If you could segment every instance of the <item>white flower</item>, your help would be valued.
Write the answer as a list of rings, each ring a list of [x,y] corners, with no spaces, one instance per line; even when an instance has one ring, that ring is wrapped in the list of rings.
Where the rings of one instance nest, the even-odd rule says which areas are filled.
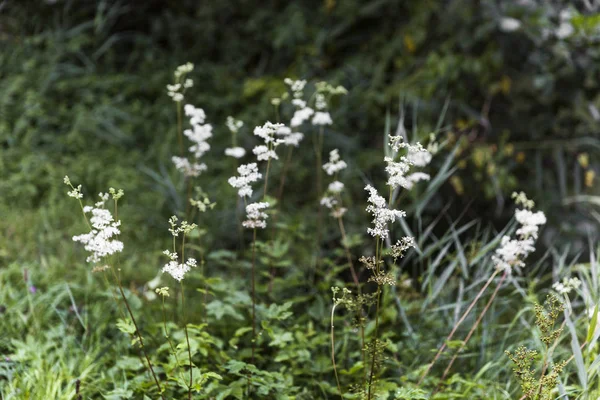
[[[96,263],[100,262],[103,257],[114,254],[123,250],[123,242],[112,238],[120,233],[119,227],[121,223],[120,221],[114,221],[111,212],[103,208],[105,196],[100,196],[103,201],[96,203],[101,205],[94,207],[87,206],[83,208],[84,213],[91,213],[90,223],[92,228],[89,233],[84,234],[73,237],[73,241],[83,243],[85,250],[92,254],[86,258],[86,262]]]
[[[305,107],[300,109],[296,110],[291,120],[290,125],[292,127],[297,127],[301,125],[306,121],[314,114],[314,110],[309,107]]]
[[[252,203],[246,206],[246,213],[248,219],[241,224],[245,227],[251,229],[255,229],[259,228],[262,229],[266,228],[266,220],[268,216],[265,212],[260,211],[269,207],[269,202],[261,202],[259,203]]]
[[[330,196],[325,196],[321,199],[320,204],[322,205],[326,207],[326,208],[333,209],[334,207],[338,203],[336,199]]]
[[[539,229],[538,225],[544,225],[547,221],[544,213],[540,211],[534,213],[529,210],[525,209],[519,210],[519,209],[515,211],[516,220],[523,226],[517,230],[515,234],[525,237],[532,237],[535,239],[537,239]]]
[[[291,91],[294,93],[294,97],[298,98],[301,97],[305,86],[307,82],[306,80],[293,80],[289,78],[285,78],[284,83],[289,86]]]
[[[323,110],[327,108],[327,105],[324,94],[320,93],[317,93],[315,97],[315,108],[318,110]]]
[[[508,236],[503,236],[500,248],[495,251],[496,255],[491,258],[496,264],[496,268],[504,271],[506,270],[511,271],[513,267],[521,267],[525,266],[523,260],[527,255],[535,250],[534,245],[533,247],[534,242],[531,238],[523,240],[513,239],[513,240]]]
[[[315,125],[322,126],[327,125],[331,125],[333,121],[332,120],[330,115],[329,112],[325,112],[317,111],[314,116],[312,120],[312,124]]]
[[[240,147],[234,147],[232,148],[226,148],[225,151],[225,155],[235,158],[239,159],[243,157],[244,156],[246,152],[244,148]]]
[[[371,213],[374,217],[372,221],[374,228],[368,228],[367,232],[375,237],[384,238],[388,236],[389,232],[386,225],[390,222],[395,222],[396,219],[402,218],[407,214],[403,211],[399,210],[392,210],[388,209],[385,199],[379,195],[376,189],[369,185],[366,185],[365,190],[369,191],[370,195],[368,199],[369,204],[366,209],[367,212]]]
[[[190,104],[186,104],[184,107],[184,111],[186,116],[190,117],[190,124],[195,125],[199,125],[204,124],[206,118],[206,114],[202,108],[197,108]]]
[[[196,259],[190,258],[184,263],[179,263],[177,260],[177,253],[171,253],[167,250],[163,253],[170,257],[171,261],[164,265],[161,272],[170,274],[173,278],[180,282],[184,279],[186,273],[190,271],[192,267],[193,268],[197,266]]]
[[[280,137],[280,142],[287,146],[293,146],[298,147],[300,142],[304,136],[301,132],[292,132],[291,128],[283,126],[276,131],[276,135]]]
[[[251,163],[249,164],[245,164],[238,167],[237,170],[240,175],[239,177],[233,177],[229,178],[228,183],[233,187],[239,189],[237,194],[241,197],[248,197],[252,195],[252,189],[250,184],[255,182],[262,178],[262,174],[258,173],[258,168],[256,163]]]
[[[275,141],[274,136],[277,131],[286,125],[279,123],[274,124],[270,122],[266,122],[262,127],[260,126],[255,127],[254,131],[254,135],[261,137],[264,140],[265,144],[268,144]]]
[[[293,105],[300,109],[302,109],[306,107],[306,101],[305,101],[301,99],[293,99],[292,102]]]
[[[564,277],[562,282],[555,282],[552,287],[558,293],[562,295],[568,294],[574,289],[576,289],[581,286],[581,281],[576,277],[570,278]]]
[[[190,141],[195,144],[188,149],[192,152],[196,158],[201,158],[210,148],[210,146],[206,140],[212,137],[212,126],[209,124],[199,125],[201,124],[194,124],[191,129],[184,130],[184,135],[190,139]]]
[[[260,161],[265,161],[271,159],[278,159],[278,157],[275,151],[273,150],[269,150],[268,146],[262,145],[258,145],[260,146],[257,146],[253,149],[253,153],[257,156],[257,160]]]
[[[226,125],[230,131],[235,135],[244,124],[243,121],[234,119],[232,116],[228,116],[226,121]]]
[[[341,193],[344,188],[344,184],[342,182],[338,181],[333,181],[335,182],[330,183],[328,187],[328,191],[332,193],[337,194]]]
[[[411,164],[418,167],[425,167],[430,163],[432,158],[432,154],[428,151],[420,147],[414,146],[410,146],[406,157]]]
[[[171,97],[172,97],[173,101],[178,102],[184,101],[183,100],[184,98],[183,94],[179,93],[173,93]]]
[[[174,73],[176,80],[178,80],[181,76],[190,72],[194,69],[194,65],[192,63],[188,62],[187,63],[182,65],[178,66]]]
[[[181,171],[186,177],[196,177],[200,175],[203,170],[204,172],[207,168],[206,164],[202,163],[200,164],[194,163],[190,163],[190,161],[186,158],[174,156],[173,155],[172,160],[177,170]]]
[[[401,186],[409,190],[414,186],[414,183],[416,183],[420,181],[425,180],[427,181],[430,180],[430,175],[425,173],[419,172],[415,172],[405,177],[405,178],[402,182]]]
[[[323,168],[328,175],[332,175],[346,168],[347,166],[346,162],[340,159],[339,152],[338,148],[333,150],[329,152],[329,162],[324,164]]]
[[[503,31],[508,32],[512,32],[518,30],[521,26],[521,22],[518,20],[514,18],[509,17],[505,17],[500,20],[500,29]]]

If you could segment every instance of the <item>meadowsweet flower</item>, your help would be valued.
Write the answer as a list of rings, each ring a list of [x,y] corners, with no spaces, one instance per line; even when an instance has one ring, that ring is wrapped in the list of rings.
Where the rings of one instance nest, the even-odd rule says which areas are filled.
[[[253,154],[257,155],[257,160],[260,161],[266,161],[270,159],[278,159],[278,157],[275,151],[274,150],[270,150],[267,146],[263,145],[258,145],[260,146],[256,146],[253,150]]]
[[[280,139],[279,139],[281,143],[287,146],[293,146],[298,147],[300,142],[304,137],[303,133],[297,132],[292,132],[291,127],[282,126],[277,129],[276,134]]]
[[[537,240],[540,225],[544,225],[547,221],[544,213],[540,211],[534,213],[526,209],[521,210],[516,210],[515,215],[516,219],[522,226],[516,232],[516,234],[521,236],[528,237],[532,237]]]
[[[174,156],[173,155],[172,160],[177,170],[181,171],[186,177],[195,177],[199,176],[202,172],[206,170],[207,168],[206,164],[203,163],[199,164],[195,163],[191,163],[187,158]]]
[[[90,223],[92,228],[90,232],[85,234],[74,236],[73,241],[84,244],[84,249],[92,254],[87,257],[86,261],[94,264],[99,262],[105,257],[122,251],[124,246],[122,242],[114,238],[116,236],[120,234],[119,226],[121,225],[121,221],[114,221],[113,217],[109,210],[104,209],[104,203],[108,197],[101,193],[100,195],[101,201],[96,203],[94,207],[88,206],[84,207],[83,212],[86,214],[91,213]]]
[[[239,177],[233,177],[229,178],[228,183],[233,187],[239,189],[237,194],[241,197],[250,197],[253,191],[250,184],[255,182],[262,178],[262,174],[258,173],[258,168],[256,163],[252,163],[248,164],[245,164],[238,167],[237,170],[240,175]]]
[[[186,104],[184,107],[184,111],[186,116],[190,117],[190,124],[193,125],[199,125],[204,124],[206,118],[206,114],[202,108],[197,108],[194,106],[190,104]]]
[[[292,91],[295,98],[299,98],[303,96],[303,91],[305,86],[307,82],[306,80],[293,80],[289,78],[285,78],[284,83],[289,86],[291,91]]]
[[[209,124],[200,125],[202,124],[192,124],[192,129],[188,129],[184,130],[184,134],[193,144],[189,149],[190,152],[194,153],[195,158],[201,158],[209,149],[210,151],[210,146],[207,141],[212,135],[212,126]],[[190,119],[196,118],[195,116]]]
[[[393,189],[398,187],[402,187],[408,190],[412,189],[415,183],[424,180],[429,180],[431,176],[422,172],[417,172],[408,174],[412,166],[425,166],[431,161],[432,155],[418,143],[412,145],[404,142],[402,136],[391,136],[389,144],[396,153],[403,148],[407,148],[407,155],[400,157],[398,161],[391,157],[385,157],[384,160],[387,164],[386,171],[389,175],[388,184]]]
[[[236,134],[239,130],[244,125],[243,121],[239,120],[237,120],[231,116],[228,116],[226,120],[226,125],[232,134]]]
[[[312,108],[308,107],[305,107],[298,109],[295,111],[293,116],[290,122],[290,126],[293,127],[297,127],[301,125],[306,121],[314,114],[314,110]]]
[[[415,246],[414,238],[409,236],[405,236],[395,244],[391,246],[391,254],[395,262],[397,258],[402,258],[407,250]]]
[[[317,93],[315,97],[315,108],[318,110],[325,110],[327,107],[327,103],[325,97],[326,96],[322,93]]]
[[[312,120],[312,124],[318,126],[331,125],[333,122],[329,113],[330,112],[326,112],[318,111],[317,112],[316,111]]]
[[[407,214],[403,211],[399,210],[392,210],[388,209],[385,199],[379,195],[376,189],[369,185],[364,188],[369,192],[370,195],[368,199],[369,204],[366,209],[367,212],[371,213],[374,217],[372,221],[374,228],[368,228],[367,232],[375,237],[384,238],[388,237],[389,231],[386,226],[390,222],[395,222],[396,219],[402,218]]]
[[[337,206],[338,202],[334,197],[329,196],[325,196],[321,199],[320,204],[322,205],[326,207],[326,208],[333,209],[336,204]]]
[[[346,162],[342,160],[339,155],[339,149],[335,149],[329,152],[329,162],[323,165],[323,169],[325,170],[328,175],[332,175],[346,168],[347,166]]]
[[[341,193],[344,188],[344,184],[342,182],[338,181],[333,181],[335,182],[330,183],[328,187],[328,191],[332,193],[337,194]]]
[[[162,272],[170,274],[173,278],[180,282],[184,279],[186,273],[190,271],[192,267],[193,268],[197,266],[197,262],[194,258],[190,258],[184,263],[178,263],[178,256],[176,252],[171,252],[166,249],[163,253],[169,257],[170,261],[162,267]]]
[[[432,158],[432,154],[427,150],[414,146],[410,146],[406,157],[409,162],[413,165],[419,167],[425,167],[431,162]]]
[[[229,156],[238,159],[242,158],[246,153],[245,149],[241,147],[235,147],[231,148],[226,148],[224,152],[226,156]]]
[[[254,135],[261,137],[264,141],[266,145],[267,144],[277,141],[274,138],[275,133],[286,125],[280,123],[276,123],[266,122],[263,126],[259,126],[255,127],[254,131]]]
[[[184,75],[191,72],[194,68],[194,64],[188,62],[184,64],[179,66],[178,66],[174,73],[176,80],[178,80]]]
[[[252,229],[256,229],[258,228],[262,229],[266,228],[266,220],[269,216],[264,212],[260,210],[268,208],[270,204],[267,202],[260,202],[258,203],[252,203],[247,205],[246,208],[247,220],[241,223],[244,227]]]
[[[292,102],[293,105],[300,109],[301,109],[305,108],[307,104],[306,101],[305,101],[301,99],[293,99]]]
[[[552,287],[558,294],[564,295],[569,294],[573,290],[579,288],[581,285],[581,281],[576,277],[568,278],[564,277],[562,282],[555,282]]]
[[[517,199],[515,203],[524,205],[526,209],[516,209],[515,216],[521,226],[516,230],[517,239],[512,239],[508,236],[504,236],[501,240],[500,248],[496,250],[495,255],[491,258],[496,264],[496,269],[507,271],[511,271],[513,267],[521,267],[525,266],[524,260],[531,252],[535,251],[534,243],[538,236],[539,226],[546,223],[546,218],[543,212],[540,211],[535,213],[531,212],[528,208],[532,208],[534,204],[530,199],[529,201],[523,192],[519,194],[513,193],[513,198]]]

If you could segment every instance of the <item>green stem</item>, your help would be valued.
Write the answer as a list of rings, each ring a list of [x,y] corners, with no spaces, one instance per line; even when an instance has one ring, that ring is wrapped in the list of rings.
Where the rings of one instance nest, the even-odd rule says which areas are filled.
[[[191,389],[192,391],[193,377],[193,365],[192,360],[191,349],[189,339],[185,309],[185,301],[183,281],[181,281],[181,293],[182,311],[182,315],[184,324],[184,328],[186,339],[187,344],[189,361],[190,373],[190,379],[188,387],[188,399],[191,400],[192,398]],[[183,237],[185,238],[185,234]],[[183,255],[183,249],[182,252]]]
[[[331,356],[335,377],[338,390],[341,398],[343,399],[343,393],[341,387],[337,370],[337,367],[335,359],[335,346],[334,323],[334,313],[336,304],[335,301],[332,307],[331,316]]]
[[[254,228],[253,233],[252,259],[252,269],[251,276],[252,274],[251,280],[252,280],[251,284],[252,298],[252,352],[251,361],[254,365],[254,359],[256,340],[256,325],[255,314],[256,306],[255,283],[256,245],[256,228]]]

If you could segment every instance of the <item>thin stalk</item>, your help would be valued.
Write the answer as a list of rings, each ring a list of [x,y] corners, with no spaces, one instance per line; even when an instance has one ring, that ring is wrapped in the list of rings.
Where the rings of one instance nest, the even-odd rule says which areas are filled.
[[[318,205],[317,228],[315,246],[315,259],[313,271],[312,270],[314,280],[314,274],[319,267],[320,255],[320,247],[322,224],[322,206],[320,202],[322,194],[322,159],[323,137],[323,126],[321,126],[317,137],[314,142],[314,146],[316,155],[317,202]]]
[[[373,338],[372,343],[373,348],[371,349],[372,353],[371,367],[369,376],[368,385],[368,400],[371,400],[372,396],[372,384],[375,373],[376,349],[376,342],[378,337],[379,323],[379,315],[380,303],[381,287],[378,283],[376,297],[376,322],[374,334]],[[379,260],[381,256],[381,252],[379,250],[379,236],[376,241],[376,255],[375,260],[376,274],[378,275],[380,271]]]
[[[459,348],[455,353],[448,365],[442,376],[441,381],[445,379],[458,355],[464,348],[479,325],[498,293],[504,281],[508,275],[509,270],[505,270],[492,295],[473,326]]]
[[[454,326],[452,330],[445,340],[426,370],[421,377],[417,385],[420,386],[428,374],[447,346],[447,343],[452,339],[458,328],[462,324],[466,318],[470,313],[484,292],[491,283],[499,271],[495,270],[488,280],[476,296],[467,309],[463,314],[459,320]]]
[[[176,102],[177,116],[177,121],[178,141],[180,156],[183,157],[184,155],[183,139],[182,124],[182,113],[181,104],[180,102]]]
[[[181,293],[182,312],[182,316],[188,351],[189,362],[190,372],[190,379],[188,389],[188,399],[190,400],[192,399],[191,390],[193,382],[193,367],[191,351],[187,326],[187,321],[185,309],[185,301],[183,281],[180,281]],[[184,262],[185,240],[185,232],[182,236],[181,252],[182,256],[181,261]]]
[[[180,364],[177,352],[172,342],[168,333],[166,322],[166,313],[165,300],[165,296],[162,296],[162,301],[163,321],[163,325],[165,334],[165,338],[166,338],[170,346],[171,350],[175,357],[177,365],[178,368]],[[184,380],[182,371],[180,370],[179,372],[182,379],[183,380]]]
[[[287,174],[291,162],[293,151],[293,146],[289,146],[281,176],[280,181],[277,198],[278,198],[280,204],[282,200],[283,192]]]
[[[253,233],[252,259],[252,273],[251,271],[252,279],[251,287],[252,295],[252,336],[253,334],[252,341],[252,353],[251,360],[254,365],[254,359],[256,340],[256,327],[255,312],[256,306],[255,283],[256,245],[256,228],[254,228]]]
[[[335,346],[334,323],[334,313],[336,304],[335,301],[332,307],[331,316],[331,356],[335,377],[338,390],[341,398],[343,399],[343,393],[339,379],[335,357]]]
[[[165,400],[163,393],[162,388],[159,382],[155,373],[148,355],[145,348],[142,336],[128,301],[124,293],[121,282],[115,275],[115,279],[117,279],[118,286],[125,305],[136,331],[137,336],[139,340],[141,348],[148,365],[148,367],[154,379],[156,385],[159,391],[159,393],[162,399]],[[111,267],[111,269],[114,275],[114,271]]]
[[[342,238],[342,244],[345,250],[346,255],[351,272],[353,280],[357,288],[359,295],[361,292],[360,283],[356,272],[353,264],[352,257],[349,247],[347,245],[347,237],[342,217],[341,216],[337,218]]]
[[[182,315],[184,324],[184,328],[186,339],[188,351],[189,363],[190,370],[189,375],[190,373],[190,379],[188,387],[188,399],[190,400],[192,399],[192,395],[191,391],[193,382],[193,368],[191,350],[189,339],[185,309],[185,301],[183,281],[181,281],[181,293],[182,311]]]

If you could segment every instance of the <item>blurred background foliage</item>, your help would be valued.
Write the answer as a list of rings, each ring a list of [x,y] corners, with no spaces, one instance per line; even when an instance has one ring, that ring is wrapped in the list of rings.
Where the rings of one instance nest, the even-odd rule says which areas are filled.
[[[285,92],[284,77],[321,81],[344,86],[350,93],[335,98],[331,108],[334,124],[326,129],[324,154],[336,147],[350,166],[340,177],[349,190],[347,219],[348,243],[355,257],[373,252],[366,240],[365,182],[382,187],[385,134],[395,133],[426,142],[433,131],[444,146],[427,170],[434,179],[400,198],[409,218],[393,229],[416,235],[419,248],[399,264],[397,292],[395,287],[384,297],[386,335],[399,359],[388,360],[390,374],[413,380],[464,305],[494,268],[488,257],[499,241],[499,232],[513,216],[511,192],[524,190],[549,217],[540,246],[524,277],[516,275],[487,317],[471,351],[461,357],[461,372],[481,371],[474,389],[457,374],[451,383],[470,398],[490,398],[490,392],[517,394],[516,386],[502,387],[512,374],[502,351],[531,339],[531,327],[525,315],[559,276],[590,269],[600,230],[599,156],[600,152],[600,15],[589,1],[477,1],[473,0],[279,1],[34,1],[0,1],[0,268],[0,314],[9,309],[0,321],[2,354],[23,354],[37,361],[28,366],[39,375],[24,373],[27,363],[0,362],[1,376],[28,377],[27,386],[40,389],[39,370],[51,381],[72,382],[79,375],[92,393],[95,385],[81,374],[77,364],[106,371],[120,388],[125,366],[112,364],[130,349],[126,340],[116,341],[114,352],[88,355],[65,366],[61,379],[39,355],[40,344],[24,340],[37,324],[31,324],[27,312],[33,301],[52,343],[89,328],[87,321],[76,321],[77,309],[95,325],[89,346],[95,350],[107,338],[119,335],[106,316],[109,297],[90,274],[83,274],[83,250],[71,243],[71,236],[85,230],[77,204],[66,196],[63,176],[84,185],[85,201],[111,186],[126,190],[119,207],[125,245],[123,269],[137,313],[149,315],[158,308],[150,282],[159,282],[160,252],[169,245],[166,219],[185,208],[185,183],[169,159],[177,153],[176,108],[165,91],[175,67],[188,61],[195,64],[188,101],[204,110],[214,129],[210,152],[203,159],[210,169],[197,180],[218,206],[204,218],[191,250],[209,267],[189,279],[196,298],[209,303],[195,310],[192,320],[209,319],[218,344],[206,351],[216,370],[235,358],[248,359],[248,348],[237,351],[244,333],[230,332],[248,310],[248,246],[237,232],[236,193],[225,181],[235,173],[235,160],[222,156],[231,139],[224,122],[229,114],[246,122],[237,139],[247,150],[257,143],[251,128],[278,118],[269,100]],[[328,220],[323,234],[322,269],[311,273],[313,245],[315,200],[314,155],[307,141],[295,152],[277,227],[282,234],[260,248],[260,264],[272,268],[262,272],[259,294],[272,304],[259,310],[266,327],[262,341],[272,340],[262,366],[291,369],[308,399],[319,390],[335,393],[327,351],[331,286],[349,282],[337,227]],[[292,347],[281,325],[290,306],[295,315],[285,328],[297,333]],[[158,338],[160,329],[150,323],[143,328]],[[357,335],[346,325],[343,343]],[[292,110],[283,108],[281,122],[288,122]],[[277,181],[282,166],[274,165],[273,182]]]
[[[520,0],[513,2],[471,1],[301,1],[138,2],[118,1],[5,1],[0,5],[0,152],[0,198],[4,239],[26,235],[42,243],[45,228],[53,231],[78,219],[67,205],[61,180],[67,172],[75,182],[84,182],[88,193],[96,193],[110,186],[123,187],[127,194],[124,203],[130,226],[162,227],[167,217],[183,205],[180,181],[168,162],[176,147],[175,108],[164,90],[176,65],[193,61],[195,88],[187,100],[204,109],[215,128],[214,150],[209,157],[210,174],[203,177],[202,187],[217,199],[232,193],[224,182],[236,166],[221,155],[230,138],[223,123],[229,114],[247,123],[240,140],[247,148],[254,143],[250,128],[276,118],[269,99],[284,92],[283,77],[326,80],[350,90],[333,107],[334,125],[326,133],[325,150],[339,146],[345,159],[354,160],[352,176],[364,180],[380,171],[385,123],[423,141],[434,129],[439,139],[457,147],[452,176],[443,183],[424,213],[435,216],[444,208],[452,221],[465,211],[470,218],[483,217],[503,225],[512,214],[506,200],[513,190],[525,190],[552,219],[544,237],[546,244],[569,240],[575,252],[585,248],[589,235],[599,236],[598,157],[600,150],[599,16],[593,6],[585,2]],[[305,204],[313,193],[311,175],[299,169],[288,185],[296,205]],[[222,201],[218,217],[222,241],[231,229],[231,212]],[[22,247],[9,248],[15,240],[2,240],[0,255],[16,259]],[[149,232],[134,228],[125,233],[146,244]],[[306,150],[299,157],[312,158]]]

